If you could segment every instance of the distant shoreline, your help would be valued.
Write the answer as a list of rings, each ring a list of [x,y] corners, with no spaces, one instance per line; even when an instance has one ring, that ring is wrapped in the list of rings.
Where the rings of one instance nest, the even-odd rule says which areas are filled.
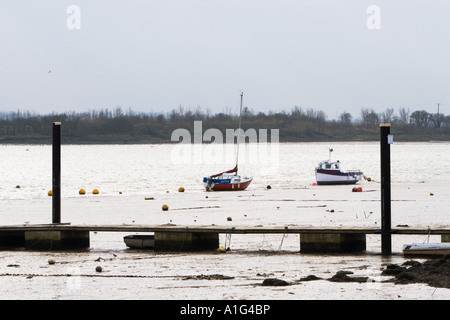
[[[64,139],[62,136],[61,143],[67,145],[148,145],[177,144],[181,142],[166,140],[168,141],[137,140],[136,141],[130,140],[83,140],[81,139],[77,141]],[[52,145],[52,139],[50,137],[45,139],[10,139],[4,140],[0,139],[0,145]],[[371,142],[376,143],[380,140],[372,139],[363,140],[359,139],[355,139],[353,140],[298,140],[280,141],[277,143],[358,143]],[[450,142],[450,138],[445,140],[431,139],[413,140],[399,138],[394,136],[394,142],[409,143],[443,143]],[[210,142],[203,142],[203,144],[210,144]]]
[[[113,110],[104,110],[81,113],[68,113],[41,115],[21,111],[6,113],[0,112],[0,144],[52,144],[52,122],[61,122],[61,142],[65,144],[147,144],[175,143],[171,139],[174,132],[181,129],[193,138],[195,130],[199,130],[203,138],[207,130],[213,130],[214,134],[219,133],[224,137],[228,137],[229,131],[238,129],[239,119],[237,115],[220,113],[212,115],[199,110],[193,111],[183,109],[165,114],[137,113],[131,110],[125,112],[120,108]],[[266,140],[270,143],[273,130],[277,130],[277,142],[298,142],[379,141],[380,137],[379,123],[390,123],[394,140],[403,142],[450,141],[450,116],[442,114],[432,114],[422,111],[410,112],[401,108],[399,115],[395,115],[393,109],[388,109],[379,115],[372,110],[365,109],[361,110],[361,119],[354,120],[350,114],[343,112],[337,120],[328,120],[323,112],[310,109],[306,110],[296,107],[289,112],[265,113],[256,113],[245,108],[242,117],[241,127],[246,134],[251,130],[259,135],[262,130],[266,132]]]

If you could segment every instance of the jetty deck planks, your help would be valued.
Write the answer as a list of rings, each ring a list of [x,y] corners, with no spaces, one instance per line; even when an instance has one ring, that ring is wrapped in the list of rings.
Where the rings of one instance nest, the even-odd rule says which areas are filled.
[[[0,226],[0,232],[5,231],[73,231],[108,232],[174,232],[178,233],[187,232],[225,233],[240,234],[296,234],[309,233],[318,234],[349,233],[372,234],[381,234],[381,229],[377,227],[362,227],[354,226],[350,227],[338,226],[299,226],[295,225],[283,226],[264,226],[260,225],[254,226],[209,225],[176,225],[172,224],[156,225],[129,225],[125,224],[117,225],[72,225],[69,223],[61,224],[34,224],[12,225],[4,225]],[[394,227],[390,229],[392,234],[403,234],[450,235],[450,227]]]

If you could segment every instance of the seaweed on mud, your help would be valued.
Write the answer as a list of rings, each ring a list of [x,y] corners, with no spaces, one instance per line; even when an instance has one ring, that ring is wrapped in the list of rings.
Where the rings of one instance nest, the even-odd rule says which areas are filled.
[[[323,279],[314,275],[308,275],[308,276],[301,278],[300,281],[309,281],[319,280]]]
[[[287,281],[276,278],[265,278],[262,284],[264,286],[287,286],[291,284],[287,282]]]
[[[352,274],[354,272],[346,271],[338,271],[334,276],[327,280],[334,282],[366,282],[368,281],[368,277],[352,277],[348,276],[348,274]]]
[[[405,271],[406,269],[405,267],[399,266],[395,264],[390,264],[388,265],[387,265],[385,270],[382,271],[382,275],[390,276],[394,276],[399,274]]]
[[[183,280],[228,280],[233,279],[235,278],[231,276],[227,276],[219,274],[206,275],[200,274],[202,275],[188,276],[184,277]]]
[[[400,266],[398,265],[388,265],[384,271],[383,269],[382,275],[392,275],[395,277],[391,281],[398,284],[424,283],[434,287],[450,288],[450,255],[445,255],[443,258],[428,260],[423,263],[413,260],[408,260]]]

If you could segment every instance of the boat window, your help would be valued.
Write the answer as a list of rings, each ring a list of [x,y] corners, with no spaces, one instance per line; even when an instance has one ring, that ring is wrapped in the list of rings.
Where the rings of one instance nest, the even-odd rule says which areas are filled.
[[[332,167],[331,166],[330,164],[326,164],[326,168],[328,169]]]

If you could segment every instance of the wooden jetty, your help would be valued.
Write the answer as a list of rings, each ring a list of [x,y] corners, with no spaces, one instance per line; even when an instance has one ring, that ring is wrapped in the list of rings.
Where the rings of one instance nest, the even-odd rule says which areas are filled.
[[[310,226],[291,225],[287,226],[240,226],[218,225],[177,225],[173,224],[155,225],[83,225],[73,225],[69,223],[54,223],[50,224],[31,224],[0,226],[0,248],[22,247],[33,250],[89,248],[89,232],[120,232],[155,233],[155,251],[192,251],[217,249],[219,245],[219,234],[299,234],[301,253],[348,252],[360,252],[366,250],[366,234],[381,234],[383,229],[376,227]],[[443,242],[450,242],[450,227],[419,227],[399,226],[391,228],[391,235],[440,235]]]
[[[9,225],[0,225],[0,233],[8,231],[77,231],[100,232],[162,232],[185,233],[186,231],[200,233],[217,233],[226,234],[230,233],[237,234],[294,234],[311,233],[315,234],[346,233],[380,234],[382,229],[378,227],[352,226],[354,227],[340,226],[302,226],[298,225],[278,226],[265,226],[261,225],[251,226],[229,226],[210,224],[212,225],[178,225],[174,224],[152,225],[131,224],[109,225],[73,225],[68,223],[54,224],[31,224]],[[450,227],[420,227],[399,226],[391,228],[391,234],[428,235],[450,235]]]

